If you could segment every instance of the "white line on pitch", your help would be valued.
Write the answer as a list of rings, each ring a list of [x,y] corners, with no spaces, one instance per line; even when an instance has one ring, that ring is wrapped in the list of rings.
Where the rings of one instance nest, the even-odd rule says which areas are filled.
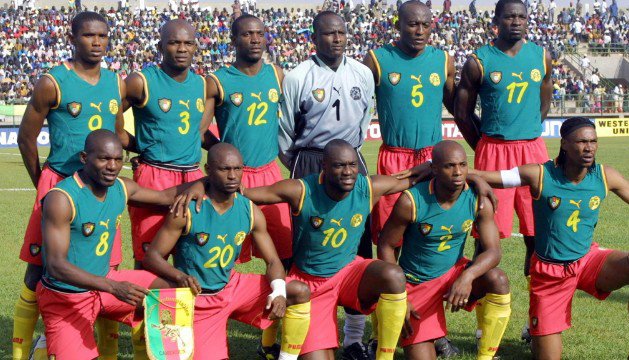
[[[21,157],[21,154],[9,153],[4,152],[0,152],[0,155],[4,155],[19,156]],[[46,157],[40,156],[38,157],[41,159],[46,159]]]
[[[520,233],[511,233],[511,237],[522,237],[524,236]]]
[[[37,189],[31,188],[7,188],[5,189],[0,189],[0,191],[10,191],[14,192],[19,191],[34,191]]]

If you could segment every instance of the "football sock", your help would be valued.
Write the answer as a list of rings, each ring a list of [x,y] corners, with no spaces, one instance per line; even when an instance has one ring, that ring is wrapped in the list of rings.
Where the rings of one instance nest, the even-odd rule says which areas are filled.
[[[134,357],[132,358],[135,360],[149,360],[147,353],[145,338],[144,333],[144,321],[143,321],[132,327],[131,341],[132,341]]]
[[[497,351],[508,323],[511,312],[511,298],[510,294],[499,294],[487,293],[483,301],[482,314],[482,323],[480,327],[482,331],[482,336],[479,342],[477,357],[478,360],[491,360]]]
[[[35,292],[31,290],[24,284],[22,284],[20,295],[16,303],[15,302],[13,321],[14,319],[12,342],[14,360],[24,360],[28,359],[29,353],[32,345],[34,329],[39,316],[39,311]]]
[[[95,325],[97,336],[97,343],[99,355],[99,360],[113,360],[117,359],[118,353],[118,338],[119,324],[115,321],[103,318],[97,318]]]
[[[273,345],[276,341],[279,324],[280,320],[276,320],[271,326],[266,329],[263,330],[261,339],[261,343],[263,347],[269,347]]]
[[[371,317],[372,330],[370,339],[374,339],[377,340],[378,338],[378,323],[377,312],[375,311],[370,315]]]
[[[395,294],[381,294],[378,301],[376,309],[378,325],[378,344],[376,360],[392,360],[394,356],[397,343],[403,326],[407,308],[407,294],[405,290],[403,293]]]
[[[484,306],[483,302],[484,298],[480,298],[482,299],[477,300],[475,310],[477,325],[476,337],[479,338],[482,334],[483,316]]]
[[[300,354],[303,343],[307,335],[310,323],[310,316],[311,304],[309,300],[308,302],[287,307],[282,323],[281,348],[279,360],[296,360]]]
[[[364,328],[366,320],[366,316],[362,314],[350,314],[346,313],[345,316],[344,330],[343,328],[344,334],[343,347],[347,347],[352,344],[358,342],[362,342],[363,337],[364,333]]]

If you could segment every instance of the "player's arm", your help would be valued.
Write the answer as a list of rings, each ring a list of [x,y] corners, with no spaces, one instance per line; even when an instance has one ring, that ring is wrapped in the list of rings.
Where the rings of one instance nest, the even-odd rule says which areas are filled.
[[[361,131],[362,136],[361,141],[367,137],[368,129],[372,119],[372,111],[374,102],[373,101],[375,89],[374,79],[373,81],[371,74],[366,74],[364,80],[366,83],[365,87],[366,91],[364,95],[368,100],[368,105],[364,109],[362,118],[360,123]]]
[[[292,76],[286,76],[283,81],[283,100],[280,105],[282,115],[279,119],[278,141],[279,151],[278,157],[285,167],[291,168],[294,156],[292,149],[294,145],[295,135],[295,118],[296,114],[299,110],[299,80]]]
[[[197,213],[200,209],[200,207],[205,191],[205,184],[203,179],[182,184],[159,191],[148,188],[142,187],[132,180],[124,177],[119,178],[124,182],[127,192],[128,202],[135,204],[145,204],[167,206],[171,206],[171,211],[175,216],[186,215],[186,210],[190,202],[194,199],[197,203]]]
[[[303,194],[304,187],[301,181],[293,179],[287,179],[276,182],[273,185],[251,188],[242,188],[241,193],[252,201],[257,204],[264,205],[286,202],[294,209],[299,209]]]
[[[407,193],[403,193],[396,202],[390,216],[387,220],[379,237],[377,250],[378,258],[382,260],[393,264],[397,264],[397,259],[395,253],[395,249],[400,245],[399,243],[408,225],[414,221],[413,216],[414,211],[412,202]]]
[[[414,184],[428,179],[432,176],[431,169],[431,162],[425,162],[410,169],[408,173],[413,175],[408,177],[402,176],[374,175],[370,176],[372,187],[372,202],[375,204],[381,196],[395,194],[410,188]]]
[[[478,89],[481,85],[482,73],[478,63],[472,56],[466,62],[463,68],[460,81],[456,91],[456,95],[454,103],[454,115],[456,124],[467,142],[474,150],[480,138],[480,122],[474,111],[475,111],[476,103],[478,95]]]
[[[126,83],[118,76],[118,78],[120,89],[121,98],[123,103],[119,108],[116,117],[115,130],[117,135],[121,142],[124,149],[130,151],[137,152],[134,136],[127,132],[125,128],[124,115],[124,103],[126,96]]]
[[[376,65],[376,60],[374,60],[375,55],[373,51],[369,51],[367,55],[367,56],[364,57],[363,64],[369,68],[370,69],[373,76],[374,82],[377,86],[379,83],[380,79],[380,75],[378,69]]]
[[[41,173],[41,169],[37,144],[37,138],[43,126],[45,119],[52,107],[57,106],[57,90],[55,85],[51,79],[47,76],[42,76],[37,82],[34,89],[32,97],[27,106],[19,128],[17,142],[24,164],[33,184],[36,189]]]
[[[202,135],[202,147],[207,150],[212,146],[219,142],[217,138],[209,129],[215,114],[216,105],[222,101],[218,85],[212,76],[206,76],[206,104],[200,131]]]
[[[177,284],[178,287],[189,287],[195,295],[201,292],[201,287],[196,278],[185,273],[173,267],[169,262],[165,260],[172,251],[185,228],[187,223],[187,219],[182,217],[177,217],[170,213],[166,218],[164,223],[157,233],[147,250],[142,264],[145,269],[150,271],[162,278]]]
[[[125,95],[123,98],[123,112],[134,106],[143,106],[147,100],[148,93],[147,95],[148,88],[146,90],[144,78],[138,72],[134,72],[127,76],[124,82],[125,91]],[[138,152],[137,145],[135,137],[122,128],[120,131],[117,127],[117,134],[123,144],[123,147],[129,151]],[[134,120],[137,124],[142,119],[135,118]]]
[[[454,104],[456,91],[455,86],[455,77],[456,71],[454,63],[454,57],[449,56],[447,61],[447,75],[444,86],[443,93],[443,104],[446,108],[450,114],[454,114]]]
[[[67,258],[71,235],[70,226],[73,219],[73,208],[68,197],[60,191],[52,190],[44,197],[42,215],[42,231],[43,245],[46,249],[45,256],[46,270],[49,275],[59,281],[85,289],[101,291],[111,293],[120,300],[135,306],[140,304],[148,290],[131,283],[114,281],[105,277],[96,276],[70,263]]]
[[[605,165],[604,168],[608,189],[612,191],[624,201],[629,204],[629,181],[622,176],[618,171],[611,167]]]
[[[477,176],[489,184],[492,188],[509,188],[523,186],[530,186],[532,194],[538,194],[542,178],[542,166],[539,164],[527,164],[522,166],[516,167],[509,170],[495,171],[483,171],[475,169],[469,169],[469,177]]]
[[[452,311],[457,311],[468,301],[472,288],[472,282],[499,264],[502,255],[500,246],[498,229],[494,221],[493,205],[487,201],[481,210],[479,209],[476,219],[476,225],[479,235],[480,248],[483,249],[474,259],[470,266],[465,269],[453,284],[447,296],[447,303],[446,308],[452,307]],[[484,202],[484,199],[479,200]]]
[[[278,256],[272,240],[268,232],[265,217],[259,208],[252,204],[253,208],[253,212],[254,222],[251,234],[255,247],[259,252],[266,265],[266,276],[272,288],[272,293],[268,296],[266,309],[270,309],[270,314],[269,318],[274,319],[283,317],[286,307],[286,294],[285,273],[284,268]]]
[[[541,121],[543,122],[547,116],[550,109],[552,97],[553,88],[552,77],[551,79],[552,71],[552,58],[549,52],[544,51],[545,55],[545,59],[546,71],[545,75],[542,81],[540,94],[541,106],[540,113],[541,111]]]

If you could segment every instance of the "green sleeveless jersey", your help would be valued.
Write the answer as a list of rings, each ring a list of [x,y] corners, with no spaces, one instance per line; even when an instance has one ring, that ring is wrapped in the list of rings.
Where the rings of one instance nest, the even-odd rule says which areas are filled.
[[[105,199],[101,201],[96,198],[88,186],[84,184],[76,172],[72,177],[68,177],[57,184],[51,191],[59,191],[66,195],[72,206],[72,218],[70,226],[70,240],[67,255],[68,262],[77,267],[96,276],[105,277],[110,269],[110,259],[116,233],[120,225],[122,215],[126,208],[127,196],[126,188],[123,181],[118,178],[114,185],[108,188]],[[46,247],[43,245],[44,278],[46,282],[57,288],[74,292],[81,292],[86,290],[57,280],[46,272]]]
[[[279,108],[278,104],[282,90],[274,65],[263,64],[258,74],[254,76],[249,76],[243,73],[233,66],[222,67],[210,76],[215,80],[219,88],[221,100],[217,105],[215,113],[221,141],[232,144],[240,150],[245,166],[258,167],[273,161],[277,157],[278,151]]]
[[[494,46],[493,42],[476,50],[473,55],[478,60],[482,73],[481,86],[479,90],[482,111],[481,116],[481,132],[491,137],[507,140],[521,140],[537,138],[542,134],[541,103],[540,96],[542,81],[546,73],[545,50],[541,47],[533,43],[525,42],[519,52],[513,57],[507,55]]]
[[[78,154],[83,150],[86,137],[90,132],[101,128],[115,132],[116,115],[121,105],[121,99],[118,75],[111,71],[104,69],[100,69],[100,79],[96,85],[92,85],[81,78],[67,62],[51,69],[45,76],[52,80],[55,85],[57,92],[56,106],[51,109],[47,116],[50,138],[50,151],[47,162],[51,168],[62,175],[69,176],[83,167]]]
[[[447,76],[448,54],[431,46],[427,46],[421,55],[414,57],[409,56],[393,44],[388,44],[370,53],[378,71],[379,79],[375,89],[378,118],[384,143],[390,146],[418,149],[434,145],[442,140],[442,112],[443,90]]]
[[[572,261],[580,258],[587,254],[593,240],[593,233],[598,220],[600,206],[608,192],[603,166],[597,163],[579,184],[572,183],[565,176],[561,167],[558,166],[551,160],[539,166],[542,172],[541,179],[541,193],[533,201],[536,237],[535,246],[535,251],[540,258],[555,261]]]
[[[293,214],[293,256],[294,262],[298,269],[308,274],[321,277],[330,277],[334,275],[355,258],[365,226],[365,222],[371,210],[372,191],[370,178],[358,173],[354,188],[347,197],[338,202],[330,198],[325,191],[322,181],[322,174],[313,174],[299,180],[302,184],[301,206]]]
[[[201,213],[196,213],[194,202],[190,204],[187,218],[188,222],[182,235],[177,242],[174,257],[174,267],[187,274],[196,277],[203,289],[214,291],[222,289],[228,282],[235,262],[239,257],[242,245],[246,237],[251,232],[254,223],[253,206],[250,200],[239,194],[235,194],[234,202],[231,208],[222,214],[217,213],[208,197],[204,198]]]
[[[205,106],[206,90],[205,78],[190,71],[183,82],[178,82],[165,73],[159,66],[151,66],[139,73],[144,80],[145,88],[145,103],[132,107],[134,116],[136,143],[141,156],[145,159],[153,162],[177,165],[191,165],[201,162],[201,139],[199,130]]]
[[[399,264],[405,273],[408,282],[417,284],[437,278],[451,269],[463,255],[465,241],[477,215],[477,197],[473,190],[467,185],[451,208],[446,210],[441,207],[434,193],[434,181],[420,183],[405,192],[413,202],[413,221],[405,230]]]

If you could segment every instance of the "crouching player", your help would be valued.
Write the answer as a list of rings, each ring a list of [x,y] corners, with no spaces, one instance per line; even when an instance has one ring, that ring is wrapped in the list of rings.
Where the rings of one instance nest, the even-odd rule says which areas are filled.
[[[408,309],[401,342],[408,359],[436,359],[434,340],[445,336],[447,331],[443,303],[443,299],[447,299],[446,309],[471,311],[479,299],[484,298],[482,305],[476,307],[478,327],[481,331],[477,359],[492,359],[498,348],[510,316],[510,295],[507,275],[497,267],[501,257],[498,231],[493,219],[493,206],[487,199],[481,210],[478,203],[479,197],[467,184],[467,160],[465,150],[454,141],[442,141],[435,146],[432,155],[432,168],[434,179],[429,182],[420,183],[405,192],[396,203],[392,214],[384,226],[378,248],[378,258],[396,264],[395,249],[403,238],[399,263],[407,278]],[[471,261],[463,256],[465,240],[474,223],[478,228],[481,249]]]
[[[191,203],[187,218],[169,215],[147,251],[143,264],[145,268],[183,287],[190,287],[197,296],[195,302],[194,331],[195,359],[228,359],[227,332],[227,320],[234,319],[263,329],[270,326],[274,320],[283,317],[282,342],[279,360],[297,359],[308,330],[310,321],[310,292],[308,286],[298,281],[285,282],[285,272],[266,227],[266,221],[260,209],[244,196],[238,194],[244,167],[241,155],[235,147],[226,143],[219,143],[209,150],[205,168],[208,175],[206,194],[201,211],[197,215]],[[245,239],[249,233],[267,266],[266,278],[262,275],[237,273],[233,269]],[[163,259],[175,249],[174,267]]]

